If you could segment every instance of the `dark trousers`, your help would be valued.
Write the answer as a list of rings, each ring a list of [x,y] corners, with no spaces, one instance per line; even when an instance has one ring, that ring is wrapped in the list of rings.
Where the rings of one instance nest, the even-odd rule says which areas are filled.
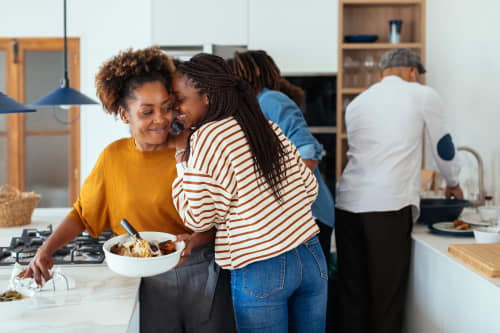
[[[326,332],[334,332],[335,306],[335,280],[333,277],[329,277],[328,282],[328,296],[327,303],[326,326]],[[331,240],[333,228],[326,225],[318,221],[317,220],[317,224],[320,230],[318,237],[320,244],[325,255],[326,260],[328,268],[330,266],[331,250]]]
[[[405,301],[411,251],[411,242],[412,220],[411,207],[408,206],[398,211],[383,212],[353,213],[336,209],[336,226],[335,230],[338,261],[338,268],[336,317],[337,333],[365,333],[369,332],[384,333],[400,333],[402,329],[402,320]]]
[[[139,295],[140,305],[140,333],[153,333],[157,332],[168,333],[230,333],[235,332],[235,327],[230,282],[230,273],[217,267],[214,261],[214,252],[213,245],[209,245],[194,250],[182,266],[157,276],[142,278]]]

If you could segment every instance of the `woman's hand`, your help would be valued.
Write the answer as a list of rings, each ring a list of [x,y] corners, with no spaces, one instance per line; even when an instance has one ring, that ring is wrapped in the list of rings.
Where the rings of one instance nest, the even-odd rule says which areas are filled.
[[[210,229],[210,230],[202,232],[195,232],[192,234],[181,234],[176,236],[175,242],[179,242],[184,241],[185,243],[185,248],[181,254],[180,262],[176,265],[176,268],[182,265],[187,259],[191,254],[192,250],[203,246],[209,243],[214,241],[216,232],[215,228]]]
[[[52,252],[47,249],[43,246],[41,246],[27,268],[17,275],[20,278],[28,278],[33,276],[34,279],[38,285],[42,288],[43,280],[48,281],[51,277],[50,270],[53,266],[52,256]]]
[[[66,216],[66,217],[54,232],[38,250],[35,256],[26,269],[17,276],[21,278],[28,278],[33,276],[37,284],[41,287],[42,285],[42,276],[45,281],[51,279],[50,270],[53,266],[52,255],[56,250],[72,240],[84,230],[82,222],[70,216]]]
[[[177,152],[175,156],[177,164],[178,163],[183,162],[188,160],[188,155],[186,150],[189,136],[192,131],[188,128],[187,128],[176,136],[175,139],[175,144],[176,150]]]
[[[176,268],[182,265],[187,259],[191,254],[193,243],[194,242],[191,242],[192,235],[188,234],[181,234],[176,236],[176,238],[175,242],[180,242],[184,241],[185,245],[185,247],[181,254],[180,260],[176,266]]]
[[[186,149],[188,141],[189,134],[190,136],[191,130],[188,128],[185,129],[185,130],[178,134],[175,138],[175,142],[176,150]]]

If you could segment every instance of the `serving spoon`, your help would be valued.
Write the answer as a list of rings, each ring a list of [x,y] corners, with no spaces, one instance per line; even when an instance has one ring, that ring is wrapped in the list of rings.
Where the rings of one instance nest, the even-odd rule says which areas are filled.
[[[123,218],[120,223],[120,224],[127,232],[130,236],[134,237],[139,240],[143,240],[143,239],[140,235],[125,218]],[[150,242],[146,242],[149,244],[149,249],[152,255],[153,255],[158,251],[158,247]]]

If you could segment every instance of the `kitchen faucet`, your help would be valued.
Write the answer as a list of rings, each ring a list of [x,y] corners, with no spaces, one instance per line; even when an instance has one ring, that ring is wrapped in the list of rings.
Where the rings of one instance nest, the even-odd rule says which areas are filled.
[[[475,150],[469,147],[465,146],[461,146],[457,148],[457,151],[465,151],[470,153],[476,158],[478,165],[479,198],[476,200],[472,201],[472,207],[478,207],[484,205],[485,201],[485,196],[484,173],[484,167],[483,162],[478,152]]]

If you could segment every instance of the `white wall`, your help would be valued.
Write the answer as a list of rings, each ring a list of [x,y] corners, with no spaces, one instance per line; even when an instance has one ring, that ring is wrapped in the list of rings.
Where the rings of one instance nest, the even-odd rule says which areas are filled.
[[[299,0],[250,0],[249,7],[248,45],[250,49],[262,49],[267,51],[277,63],[282,73],[299,73],[310,72],[323,73],[327,72],[332,73],[337,72],[338,10],[338,0],[311,0],[307,1]]]
[[[493,0],[461,1],[450,0],[427,0],[427,82],[439,92],[445,104],[447,121],[456,145],[467,145],[477,150],[484,160],[486,169],[486,187],[489,192],[494,191],[496,202],[500,204],[500,63],[500,21],[497,16],[500,11],[500,2]]]
[[[149,46],[151,42],[151,0],[84,0],[68,0],[68,13],[67,22],[68,36],[80,38],[81,91],[92,98],[96,98],[94,79],[99,67],[103,61],[116,54],[119,50],[131,47],[138,48]],[[17,0],[8,2],[8,14],[3,11],[0,22],[0,37],[63,37],[63,0]],[[111,116],[103,112],[101,106],[82,106],[81,111],[81,176],[83,181],[90,172],[99,154],[107,144],[121,137],[129,136],[128,127],[118,122]]]
[[[197,1],[181,2],[167,1],[184,10],[175,10],[159,0],[85,0],[68,0],[68,36],[80,37],[81,57],[81,92],[95,98],[94,77],[101,63],[122,49],[130,47],[139,48],[149,46],[155,41],[167,40],[169,44],[185,44],[197,41],[197,31],[203,31],[203,27],[212,26],[205,32],[200,34],[199,42],[234,43],[238,41],[252,43],[252,32],[260,27],[247,22],[250,14],[258,15],[261,28],[272,23],[278,33],[259,39],[259,47],[268,49],[285,72],[288,62],[296,63],[297,57],[307,64],[307,53],[312,49],[328,56],[337,46],[337,22],[336,1],[317,0],[306,7],[293,1],[279,1],[283,5],[276,7],[273,2],[255,6],[245,0],[210,0],[220,14],[214,18],[209,15],[214,9],[195,10]],[[490,189],[495,182],[495,196],[500,204],[500,132],[496,129],[500,123],[500,104],[497,97],[500,89],[500,45],[498,41],[500,22],[496,15],[500,10],[500,3],[495,0],[460,1],[450,0],[427,0],[427,82],[439,92],[445,103],[447,120],[456,144],[471,146],[479,151],[485,160],[487,185]],[[0,37],[62,37],[62,0],[17,0],[8,2],[8,15],[3,12],[0,22]],[[99,154],[106,145],[122,136],[129,136],[128,128],[103,112],[100,106],[82,107],[81,126],[81,139],[82,181],[90,172]],[[273,52],[274,45],[287,45],[298,39],[310,41],[314,48],[297,45],[297,52],[283,55]],[[336,69],[336,53],[324,60]],[[280,32],[279,26],[288,27],[293,23],[299,28],[291,34],[288,28]],[[158,32],[157,25],[164,18],[165,23],[164,36]],[[189,33],[194,40],[178,40],[176,36]],[[236,27],[232,33],[221,34],[229,26]],[[189,21],[175,19],[189,17]],[[229,8],[229,15],[223,8]],[[314,67],[321,62],[314,62]]]
[[[152,0],[152,40],[154,44],[165,45],[201,45],[205,44],[238,45],[246,45],[248,41],[248,21],[247,0]]]

